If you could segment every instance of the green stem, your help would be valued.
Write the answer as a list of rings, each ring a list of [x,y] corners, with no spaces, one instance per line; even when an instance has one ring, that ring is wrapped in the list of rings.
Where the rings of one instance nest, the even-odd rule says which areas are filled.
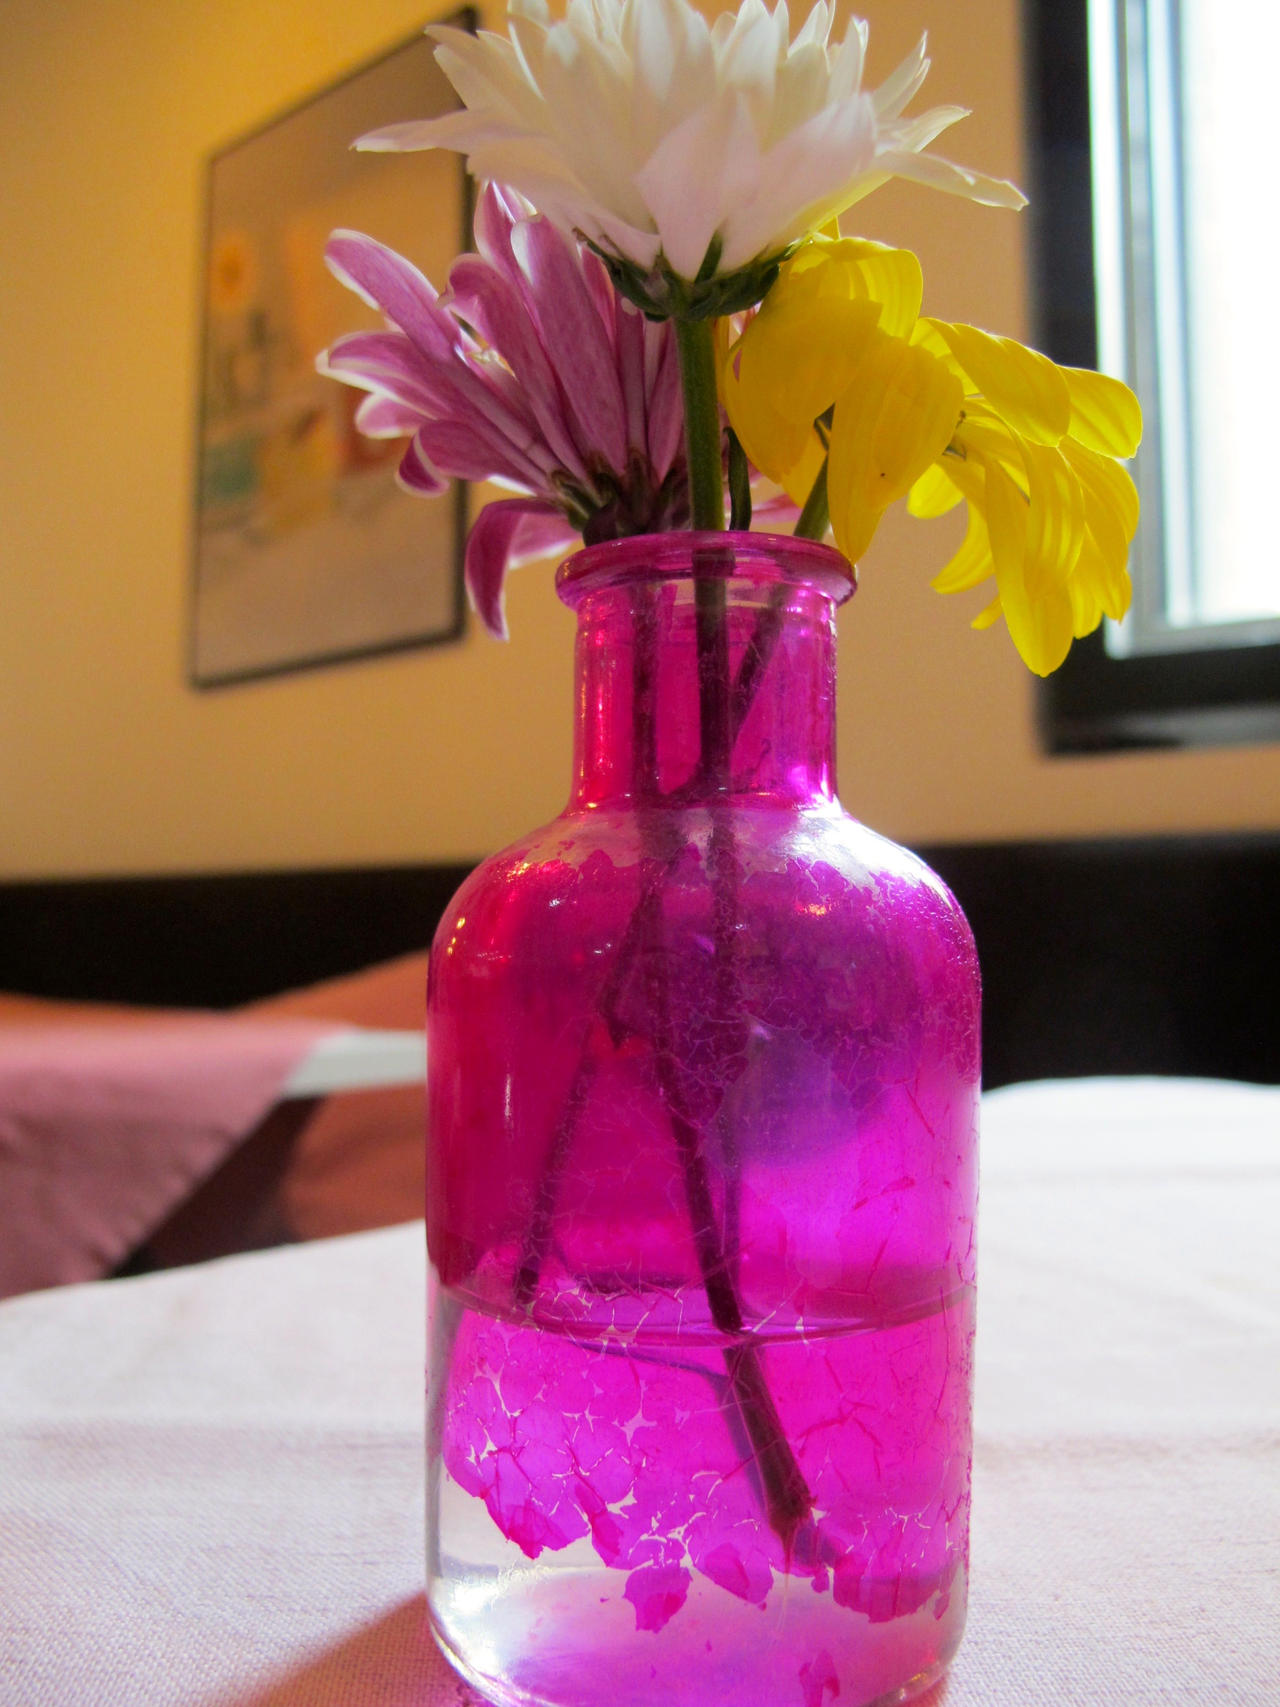
[[[726,1247],[710,1192],[703,1133],[684,1106],[667,993],[660,976],[655,975],[650,1005],[656,1021],[655,1057],[668,1115],[681,1157],[693,1236],[712,1319],[726,1340],[725,1357],[730,1386],[752,1447],[763,1486],[769,1522],[788,1550],[812,1508],[812,1496],[782,1426],[756,1345],[745,1335],[736,1279],[736,1251]],[[713,792],[728,794],[731,785],[732,695],[726,584],[714,549],[695,553],[695,614],[700,716],[700,771]],[[683,393],[692,526],[696,530],[723,530],[725,524],[721,432],[712,321],[675,321]],[[718,1007],[727,1019],[742,1008],[732,952],[737,912],[735,839],[732,816],[718,809],[712,813],[710,844]],[[730,1180],[725,1208],[731,1238],[736,1238],[735,1194]],[[706,558],[708,573],[698,575],[698,556]],[[661,894],[653,901],[660,925]]]
[[[828,477],[829,458],[825,457],[794,529],[795,536],[820,541],[825,537],[829,524]]]
[[[696,530],[722,531],[725,526],[721,420],[717,390],[713,321],[675,320],[675,327],[683,397],[692,527]],[[695,552],[695,603],[701,725],[701,769],[715,788],[727,789],[729,764],[727,717],[729,674],[725,583],[711,565],[711,573],[698,576]]]
[[[728,445],[728,480],[731,510],[730,517],[730,529],[737,531],[746,531],[750,528],[752,513],[752,501],[748,460],[736,434],[730,429],[727,435]]]
[[[700,530],[724,530],[724,502],[720,412],[717,392],[713,320],[675,320],[675,327],[683,398],[692,528]]]

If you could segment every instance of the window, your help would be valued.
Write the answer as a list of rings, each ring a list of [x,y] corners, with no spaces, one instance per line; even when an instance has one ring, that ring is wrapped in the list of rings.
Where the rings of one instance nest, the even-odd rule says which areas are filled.
[[[1271,74],[1280,40],[1280,17],[1228,0],[1026,0],[1027,105],[1031,134],[1033,246],[1040,343],[1061,363],[1102,367],[1133,383],[1143,401],[1146,432],[1135,470],[1144,512],[1133,555],[1134,607],[1129,619],[1081,642],[1043,692],[1043,734],[1054,752],[1280,739],[1280,512],[1268,414],[1280,377],[1280,337],[1272,336],[1259,281],[1270,277],[1271,195],[1264,185]]]

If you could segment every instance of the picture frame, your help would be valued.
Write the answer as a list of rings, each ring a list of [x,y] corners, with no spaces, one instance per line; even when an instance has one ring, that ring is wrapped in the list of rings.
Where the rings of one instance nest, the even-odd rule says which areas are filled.
[[[462,566],[467,499],[461,482],[436,500],[409,495],[393,479],[406,439],[370,440],[359,433],[353,417],[364,393],[316,372],[315,356],[344,333],[379,327],[380,316],[330,274],[322,256],[331,229],[358,229],[410,258],[438,288],[470,238],[471,184],[460,156],[440,149],[406,154],[356,152],[354,138],[382,125],[451,110],[457,99],[434,59],[434,42],[421,31],[211,155],[206,164],[200,403],[198,412],[188,679],[200,689],[457,640],[465,628]],[[475,30],[476,11],[465,6],[443,22]]]

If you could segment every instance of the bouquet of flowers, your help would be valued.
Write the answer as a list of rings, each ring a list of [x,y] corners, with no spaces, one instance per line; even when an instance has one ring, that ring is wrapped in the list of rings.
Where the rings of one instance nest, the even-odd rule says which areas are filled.
[[[498,857],[446,914],[433,958],[442,1134],[428,1227],[440,1298],[431,1379],[437,1517],[471,1563],[433,1566],[432,1615],[457,1664],[504,1700],[604,1701],[578,1614],[616,1602],[578,1558],[553,1609],[526,1565],[580,1546],[625,1578],[636,1631],[664,1640],[662,1677],[686,1699],[779,1700],[765,1671],[792,1649],[803,1701],[901,1699],[939,1674],[959,1638],[965,1539],[977,1006],[971,942],[941,886],[851,840],[832,795],[816,788],[807,839],[734,807],[748,728],[757,768],[791,738],[784,718],[761,734],[764,678],[776,708],[806,668],[808,704],[829,691],[801,654],[829,632],[833,553],[812,544],[823,597],[777,575],[731,612],[719,534],[741,552],[754,518],[859,560],[893,503],[921,518],[968,506],[965,540],[933,584],[951,594],[994,582],[975,627],[1002,619],[1026,664],[1045,675],[1105,616],[1123,616],[1138,498],[1126,470],[1141,420],[1128,388],[977,328],[926,317],[917,257],[841,231],[850,208],[892,176],[1011,210],[1021,192],[942,158],[930,147],[961,109],[906,113],[929,70],[923,42],[876,90],[864,88],[865,24],[832,41],[832,8],[819,0],[793,37],[785,1],[745,0],[710,24],[684,0],[572,0],[558,22],[542,0],[509,0],[507,36],[435,31],[461,110],[361,138],[369,149],[457,148],[479,180],[474,252],[455,261],[443,293],[371,236],[335,232],[328,264],[385,317],[384,329],[341,338],[321,359],[322,370],[367,392],[356,417],[366,434],[407,437],[399,479],[428,497],[452,479],[498,482],[513,494],[483,508],[466,543],[465,582],[485,628],[502,638],[506,571],[565,547],[693,533],[693,670],[664,677],[669,726],[659,731],[657,628],[678,606],[655,570],[634,595],[634,628],[597,616],[587,667],[612,635],[629,660],[624,715],[634,768],[627,858],[603,858],[581,823]],[[774,1606],[774,1580],[806,1579],[813,1593],[754,1627],[715,1608]],[[748,1299],[747,1221],[764,1230],[772,1303]],[[902,1259],[886,1260],[919,1172],[921,1238]],[[490,1557],[452,1498],[481,1501],[506,1549]],[[604,724],[615,712],[608,662],[580,700]],[[537,913],[536,949],[518,945],[506,919]],[[695,735],[681,781],[672,729],[682,716]],[[576,1237],[558,1201],[568,1194],[593,1230]],[[841,1196],[839,1165],[879,1182]],[[542,885],[535,906],[511,900],[524,881]],[[726,1631],[733,1661],[705,1660]],[[592,900],[617,879],[626,904]]]
[[[831,43],[832,8],[819,0],[792,40],[787,5],[748,0],[710,25],[684,0],[572,0],[565,20],[553,23],[544,0],[510,0],[508,37],[438,28],[438,58],[464,104],[458,113],[374,132],[357,145],[382,150],[457,148],[483,182],[475,226],[478,251],[456,261],[442,296],[412,266],[362,234],[336,232],[327,251],[332,270],[387,317],[386,331],[343,338],[319,360],[323,371],[369,392],[357,422],[371,436],[411,435],[399,476],[412,491],[434,495],[451,478],[498,482],[522,493],[483,510],[467,542],[466,577],[472,603],[491,632],[503,635],[502,586],[507,568],[570,544],[677,528],[749,524],[753,470],[781,487],[799,510],[796,532],[834,542],[855,563],[890,505],[905,497],[912,516],[931,517],[967,503],[966,540],[933,583],[948,594],[995,582],[975,627],[1003,620],[1025,663],[1042,676],[1060,665],[1072,641],[1128,609],[1127,550],[1137,524],[1137,491],[1120,461],[1134,454],[1142,425],[1134,394],[1108,376],[1059,366],[1010,339],[921,316],[922,272],[913,254],[842,234],[835,222],[889,178],[905,178],[994,207],[1020,208],[1020,191],[940,158],[929,146],[965,112],[951,106],[905,116],[929,69],[923,41],[877,90],[863,88],[867,27],[855,20],[842,42]]]

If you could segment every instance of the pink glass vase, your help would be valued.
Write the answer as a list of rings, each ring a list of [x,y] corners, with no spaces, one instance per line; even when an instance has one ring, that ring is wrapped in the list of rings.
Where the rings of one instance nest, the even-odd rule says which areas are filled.
[[[846,1707],[910,1699],[943,1672],[960,1639],[966,1595],[979,1036],[978,976],[970,931],[949,892],[918,860],[850,819],[836,799],[833,756],[834,608],[853,588],[846,562],[825,546],[767,535],[674,533],[593,546],[560,569],[559,593],[578,612],[575,781],[566,812],[475,871],[440,924],[430,961],[428,1194],[431,1314],[428,1416],[429,1604],[436,1635],[459,1670],[493,1701],[559,1707]]]

